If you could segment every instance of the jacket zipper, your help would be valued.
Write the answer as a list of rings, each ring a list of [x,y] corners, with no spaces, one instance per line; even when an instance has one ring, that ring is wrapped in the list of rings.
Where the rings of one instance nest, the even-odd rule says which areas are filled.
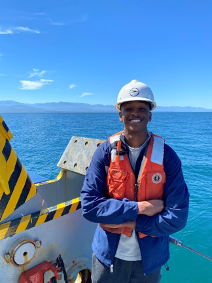
[[[138,193],[138,186],[139,186],[136,182],[135,187],[135,200],[137,203]]]

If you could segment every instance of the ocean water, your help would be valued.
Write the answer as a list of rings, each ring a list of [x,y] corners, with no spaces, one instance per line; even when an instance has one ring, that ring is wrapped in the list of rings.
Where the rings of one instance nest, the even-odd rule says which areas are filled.
[[[190,192],[190,208],[189,217],[187,225],[184,229],[173,236],[180,240],[186,245],[206,255],[212,257],[212,146],[212,113],[153,113],[153,117],[148,129],[165,138],[167,143],[176,151],[181,160],[185,179]],[[45,177],[52,179],[56,177],[60,170],[56,165],[72,136],[80,136],[94,138],[106,139],[111,135],[121,130],[123,126],[119,121],[118,114],[76,114],[69,113],[65,114],[1,114],[14,136],[11,143],[20,159],[27,170]],[[212,262],[182,247],[170,245],[171,258],[168,263],[170,270],[167,272],[163,266],[162,270],[162,278],[161,283],[207,283],[212,282]]]

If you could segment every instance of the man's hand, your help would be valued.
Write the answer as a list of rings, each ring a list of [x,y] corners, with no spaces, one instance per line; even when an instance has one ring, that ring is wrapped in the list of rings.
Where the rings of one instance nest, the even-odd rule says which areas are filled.
[[[164,202],[163,200],[159,200],[155,199],[157,200],[153,200],[138,202],[138,214],[144,214],[150,216],[152,216],[160,212],[164,209]],[[128,227],[132,229],[135,229],[136,223],[135,221],[128,221],[122,224],[101,224],[102,229],[107,228],[114,228],[113,233],[118,233],[116,234],[122,233],[124,227]]]
[[[152,216],[156,214],[161,212],[164,208],[164,202],[163,200],[159,200],[155,199],[156,200],[152,200],[146,201],[138,202],[138,214],[144,214],[150,216]]]

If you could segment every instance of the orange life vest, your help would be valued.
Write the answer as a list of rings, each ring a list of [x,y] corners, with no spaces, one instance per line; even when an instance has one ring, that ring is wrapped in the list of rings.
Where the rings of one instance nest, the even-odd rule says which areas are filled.
[[[109,137],[110,144],[117,143],[117,149],[111,149],[111,159],[110,166],[108,171],[107,180],[106,194],[108,198],[109,197],[120,200],[126,198],[132,201],[141,201],[155,199],[162,199],[165,180],[165,175],[163,163],[164,149],[164,139],[160,137],[153,134],[150,140],[142,161],[137,182],[135,176],[130,163],[129,158],[127,154],[123,154],[122,147],[122,143],[120,139],[121,132]],[[121,233],[131,238],[132,229],[127,227],[123,227]],[[114,232],[114,228],[103,228],[110,232]],[[141,238],[147,236],[139,231],[139,237]]]

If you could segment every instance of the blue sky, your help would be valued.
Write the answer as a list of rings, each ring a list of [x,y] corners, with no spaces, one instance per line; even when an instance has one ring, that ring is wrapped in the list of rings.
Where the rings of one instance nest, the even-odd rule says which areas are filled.
[[[93,104],[115,104],[118,93],[122,86],[134,79],[139,80],[149,85],[154,94],[158,106],[187,106],[202,107],[212,109],[212,1],[168,0],[129,0],[86,1],[78,0],[0,0],[0,100],[13,100],[26,103],[48,102],[55,101],[79,102]]]

